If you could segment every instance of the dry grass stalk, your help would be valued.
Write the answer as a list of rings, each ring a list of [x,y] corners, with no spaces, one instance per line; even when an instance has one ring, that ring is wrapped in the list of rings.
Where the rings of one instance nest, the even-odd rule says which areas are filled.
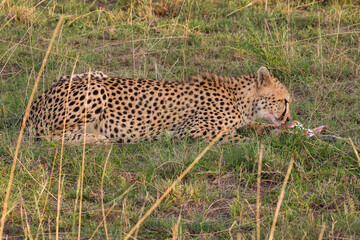
[[[322,225],[322,226],[319,236],[318,240],[322,240],[323,238],[323,237],[325,230],[326,226],[325,221]]]
[[[58,239],[59,235],[59,221],[60,217],[61,197],[61,189],[62,167],[63,153],[65,138],[66,121],[64,120],[63,128],[62,133],[61,149],[60,153],[59,172],[58,189],[57,204],[57,208],[56,227],[56,239]],[[65,111],[65,116],[67,116],[68,109],[69,107],[69,103],[68,99],[70,94],[70,90],[72,83],[73,77],[77,62],[78,56],[74,64],[71,75],[68,90],[68,95],[67,93],[65,104],[66,102]]]
[[[305,7],[308,7],[312,5],[324,2],[326,0],[322,0],[318,1],[313,1],[313,2],[301,5],[299,5],[296,7],[294,8],[297,9]]]
[[[17,157],[19,153],[20,146],[26,124],[27,119],[29,115],[30,107],[34,97],[43,71],[49,55],[53,44],[64,18],[65,17],[61,16],[54,31],[51,39],[46,53],[36,79],[27,106],[23,119],[18,139],[16,147],[11,170],[10,175],[3,206],[2,217],[0,221],[0,239],[2,239],[5,222],[7,211],[7,207],[11,191],[12,184],[15,170],[16,167]]]
[[[263,1],[261,0],[254,0],[250,2],[250,3],[243,7],[232,12],[225,16],[227,17],[239,11],[241,11],[241,10],[246,8],[256,3],[261,2]],[[267,7],[267,1],[266,3],[266,9]]]
[[[20,215],[21,223],[24,233],[24,238],[27,239],[28,237],[28,235],[26,227],[24,225],[23,206],[23,202],[21,197],[20,200],[19,207],[20,211]],[[21,191],[22,190],[18,191],[21,192]]]
[[[97,10],[95,10],[82,15],[75,18],[66,25],[69,26],[74,22],[81,18],[83,18],[94,13],[99,13],[104,12],[108,14],[110,17],[112,21],[114,18],[112,14],[112,13],[109,12],[101,9]]]
[[[181,211],[180,213],[177,220],[176,224],[172,226],[172,240],[181,239],[181,230],[180,226],[181,218]]]
[[[77,179],[76,192],[76,193],[74,205],[73,215],[72,232],[74,234],[75,232],[76,216],[75,218],[77,211],[79,197],[80,185],[81,180],[81,176],[80,173]],[[75,239],[75,234],[74,236],[73,234],[73,239]]]
[[[104,206],[104,196],[105,194],[103,188],[104,179],[106,170],[106,165],[107,167],[108,160],[112,151],[112,147],[111,147],[105,161],[103,172],[103,173],[101,181],[101,206],[103,217],[104,226],[106,237],[107,240],[109,239],[107,227],[106,220],[106,218]]]
[[[141,224],[158,206],[162,201],[175,187],[182,179],[195,165],[205,154],[223,135],[225,132],[225,130],[222,130],[210,143],[197,157],[180,175],[172,184],[163,194],[152,206],[145,214],[136,224],[129,232],[125,237],[124,240],[130,239],[128,238],[131,237],[131,236]]]
[[[89,69],[88,76],[88,83],[84,106],[85,110],[84,115],[84,125],[83,144],[82,164],[80,178],[80,190],[79,209],[79,213],[78,232],[78,240],[80,240],[81,236],[81,226],[82,206],[83,186],[84,177],[85,163],[85,158],[86,142],[87,116],[87,111],[88,105],[87,107],[88,98],[89,96],[88,91],[90,87],[91,73],[91,69]]]
[[[23,220],[25,217],[26,229],[24,225],[23,227],[24,231],[24,235],[31,240],[35,239],[32,236],[30,227],[27,215],[26,208],[24,207],[24,203],[22,195],[21,189],[19,189],[20,201],[20,215]],[[24,222],[22,219],[22,223]]]
[[[257,189],[256,208],[256,224],[257,236],[257,240],[260,240],[260,211],[261,203],[260,199],[261,181],[262,162],[264,147],[265,146],[261,143],[260,147],[259,158],[258,166],[257,183]]]
[[[284,197],[285,191],[286,186],[292,169],[294,161],[294,158],[292,158],[289,165],[281,190],[280,195],[278,200],[276,209],[272,225],[270,233],[269,240],[272,240],[274,236],[275,229],[277,220],[282,202]]]
[[[49,216],[48,221],[48,239],[51,239],[51,220]]]
[[[358,160],[359,168],[360,166],[360,158],[357,150],[351,138],[349,138],[349,141],[353,148],[355,154]]]
[[[342,11],[340,11],[339,14],[338,24],[337,29],[336,40],[335,44],[334,49],[332,52],[329,62],[331,62],[334,56],[336,51],[337,51],[337,47],[339,39],[340,26],[341,22]]]

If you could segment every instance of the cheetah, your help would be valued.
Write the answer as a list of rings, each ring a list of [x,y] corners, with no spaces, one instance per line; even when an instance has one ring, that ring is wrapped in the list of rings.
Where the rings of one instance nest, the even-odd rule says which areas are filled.
[[[116,143],[133,143],[138,141],[155,140],[165,133],[171,133],[173,139],[179,139],[187,136],[191,138],[200,138],[206,141],[210,141],[222,131],[226,131],[220,141],[238,143],[241,137],[236,130],[245,126],[260,127],[254,120],[259,119],[265,119],[276,125],[283,124],[289,120],[290,114],[289,106],[291,102],[290,94],[283,84],[277,79],[271,75],[266,67],[261,67],[256,73],[239,77],[229,77],[206,74],[191,77],[187,80],[177,80],[165,81],[152,79],[132,78],[111,78],[99,71],[61,77],[51,85],[49,89],[35,99],[32,104],[28,120],[29,128],[36,138],[43,137],[50,140],[66,140],[72,142],[82,141],[86,134],[86,143],[97,143],[101,142]]]

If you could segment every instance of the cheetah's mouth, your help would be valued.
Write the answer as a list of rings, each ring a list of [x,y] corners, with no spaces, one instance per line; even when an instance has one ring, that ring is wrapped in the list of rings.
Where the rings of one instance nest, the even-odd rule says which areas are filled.
[[[284,112],[279,118],[275,117],[276,116],[272,113],[271,112],[268,116],[268,120],[269,120],[276,126],[278,126],[286,123],[284,121],[283,122],[286,111],[286,108]]]
[[[269,114],[268,117],[269,120],[276,126],[282,125],[281,124],[281,120],[280,122],[278,117],[277,119],[273,114]]]

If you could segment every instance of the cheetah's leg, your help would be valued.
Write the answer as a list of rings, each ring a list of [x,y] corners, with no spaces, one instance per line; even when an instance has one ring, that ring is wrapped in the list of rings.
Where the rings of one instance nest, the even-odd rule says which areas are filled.
[[[108,143],[112,142],[105,136],[99,133],[95,128],[96,122],[91,122],[93,123],[88,123],[86,126],[86,136],[84,136],[84,126],[80,129],[73,129],[71,132],[69,131],[64,134],[64,140],[71,143],[83,142],[85,138],[86,143],[92,144],[103,143]],[[63,133],[58,131],[54,133],[54,134],[46,136],[45,139],[48,140],[62,141],[63,137]]]
[[[221,138],[220,138],[219,142],[222,143],[229,143],[238,144],[244,142],[244,140],[249,139],[245,137],[234,132],[230,132],[232,133],[226,134]]]
[[[78,133],[74,134],[70,133],[72,134],[65,134],[64,139],[66,142],[75,143],[79,142],[83,142],[84,140],[85,139],[87,145],[88,144],[109,143],[111,142],[104,136],[91,133],[87,133],[85,138],[83,133]],[[51,140],[55,141],[59,141],[59,142],[63,140],[62,136],[58,135],[47,135],[49,136],[45,136],[45,138],[47,141],[51,141]]]
[[[200,138],[208,142],[215,138],[220,132],[223,128],[216,126],[212,126],[209,130],[209,126],[205,123],[197,122],[195,126],[194,126],[190,123],[186,122],[180,127],[176,131],[174,135],[173,134],[173,139],[179,139],[185,137],[189,137],[194,139],[196,138]],[[219,142],[224,143],[232,143],[236,144],[242,142],[243,142],[244,137],[240,136],[242,135],[237,134],[235,129],[229,129],[228,132],[223,133],[225,134],[220,138]]]
[[[266,131],[270,131],[268,130],[274,129],[274,125],[270,124],[260,124],[256,122],[252,122],[245,126],[252,129],[253,129],[260,135],[264,133]]]

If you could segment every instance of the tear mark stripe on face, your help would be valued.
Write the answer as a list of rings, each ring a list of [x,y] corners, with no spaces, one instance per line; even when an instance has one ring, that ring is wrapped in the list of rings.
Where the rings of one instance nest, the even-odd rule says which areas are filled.
[[[283,120],[287,111],[288,102],[285,98],[285,110],[284,111],[280,117],[280,118],[277,119],[279,122]]]

